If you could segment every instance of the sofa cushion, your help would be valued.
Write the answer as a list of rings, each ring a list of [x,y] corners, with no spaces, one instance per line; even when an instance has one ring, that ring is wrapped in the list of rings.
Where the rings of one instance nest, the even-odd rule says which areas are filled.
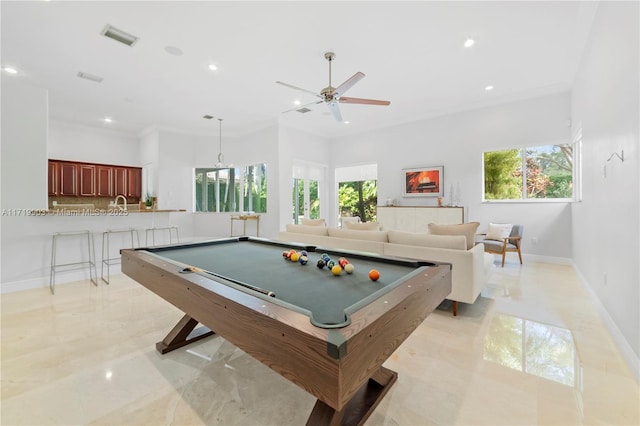
[[[364,222],[360,223],[352,222],[344,222],[343,224],[346,228],[347,229],[356,230],[375,231],[379,231],[380,227],[379,223],[375,222]]]
[[[462,235],[466,237],[466,245],[467,249],[471,249],[475,244],[475,235],[480,223],[478,222],[469,222],[469,223],[446,225],[440,225],[433,223],[428,224],[429,233],[436,235]]]
[[[389,243],[396,244],[408,245],[426,247],[441,248],[462,250],[466,250],[466,238],[461,235],[436,235],[416,233],[412,232],[394,231],[390,230],[388,233],[388,237]]]
[[[313,226],[326,226],[325,218],[324,220],[323,218],[317,219],[311,219],[301,218],[300,220],[302,225]]]
[[[506,238],[510,236],[514,224],[503,224],[489,223],[488,228],[487,235],[486,233],[485,239],[490,240],[495,240],[502,241]]]
[[[310,234],[317,235],[328,236],[328,232],[326,227],[322,226],[318,226],[297,224],[286,224],[286,232],[305,234]]]
[[[386,231],[360,231],[348,229],[328,228],[329,235],[330,237],[350,239],[356,239],[372,241],[384,242],[388,242],[387,233]]]

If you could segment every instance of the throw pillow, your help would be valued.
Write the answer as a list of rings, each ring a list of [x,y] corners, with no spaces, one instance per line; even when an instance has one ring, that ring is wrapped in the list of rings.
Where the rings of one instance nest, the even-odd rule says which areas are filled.
[[[301,223],[302,225],[315,226],[326,226],[325,219],[322,218],[318,219],[311,219],[301,218]]]
[[[469,223],[446,225],[442,225],[431,223],[428,224],[429,233],[436,235],[465,235],[467,251],[475,246],[475,234],[480,224],[479,222],[469,222]]]
[[[344,222],[343,224],[346,228],[347,229],[356,230],[375,231],[379,231],[380,229],[380,225],[376,222],[364,222],[360,223],[350,222]]]
[[[506,238],[510,236],[512,230],[513,224],[501,224],[489,223],[488,230],[487,235],[486,233],[485,239],[502,241]]]

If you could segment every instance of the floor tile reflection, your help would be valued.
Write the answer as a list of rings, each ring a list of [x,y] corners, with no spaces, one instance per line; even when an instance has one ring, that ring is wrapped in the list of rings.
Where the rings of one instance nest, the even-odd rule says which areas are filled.
[[[95,287],[85,282],[58,286],[54,297],[45,289],[2,295],[1,425],[304,425],[315,401],[313,397],[219,337],[211,337],[162,356],[155,350],[155,342],[162,339],[182,315],[178,310],[123,275],[112,277],[111,285]],[[587,424],[636,425],[640,423],[638,386],[603,324],[592,301],[569,266],[535,263],[520,265],[507,263],[504,269],[498,268],[475,305],[460,305],[459,316],[453,318],[449,301],[442,304],[387,361],[386,366],[399,372],[399,379],[366,424],[377,425],[583,425]]]

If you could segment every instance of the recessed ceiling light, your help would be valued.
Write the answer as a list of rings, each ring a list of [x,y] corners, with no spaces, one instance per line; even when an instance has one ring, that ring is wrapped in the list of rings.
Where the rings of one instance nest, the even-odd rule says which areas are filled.
[[[17,70],[13,68],[9,67],[3,67],[2,69],[6,72],[10,74],[17,74]]]
[[[213,71],[217,71],[218,70],[218,66],[212,63],[212,64],[209,65],[208,68]]]
[[[494,88],[494,86],[490,85],[489,85],[485,87],[485,91],[492,91]]]
[[[301,101],[299,100],[294,100],[294,105],[300,105],[301,103]]]
[[[464,46],[465,48],[469,48],[473,46],[475,42],[475,40],[471,38],[467,38],[465,42],[464,41]]]
[[[344,124],[350,124],[350,121],[344,121]]]
[[[111,123],[113,122],[112,118],[108,117],[106,117],[102,120],[105,120],[103,121],[107,123]]]

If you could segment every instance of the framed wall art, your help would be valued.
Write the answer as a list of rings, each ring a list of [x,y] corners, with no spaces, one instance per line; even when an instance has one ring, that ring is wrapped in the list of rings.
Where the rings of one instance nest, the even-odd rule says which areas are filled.
[[[405,169],[402,170],[403,193],[403,197],[420,197],[424,196],[433,197],[442,197],[444,193],[443,166],[438,166],[434,167],[428,167]]]

